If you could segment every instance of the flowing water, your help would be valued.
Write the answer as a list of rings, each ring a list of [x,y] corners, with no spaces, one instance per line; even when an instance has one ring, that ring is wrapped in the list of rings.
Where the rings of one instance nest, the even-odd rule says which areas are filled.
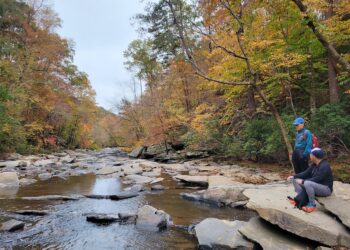
[[[59,202],[55,201],[37,201],[17,199],[21,197],[49,195],[53,194],[66,195],[79,194],[83,195],[90,194],[113,194],[123,190],[124,186],[119,179],[98,177],[92,174],[76,177],[71,177],[66,180],[56,178],[43,182],[38,182],[29,186],[22,187],[17,190],[0,190],[0,223],[10,218],[15,218],[26,222],[25,230],[8,233],[0,233],[0,249],[104,249],[197,249],[197,240],[181,227],[197,223],[206,218],[211,217],[232,220],[249,220],[255,213],[246,210],[227,208],[218,208],[205,204],[185,200],[180,197],[179,193],[194,191],[177,185],[177,183],[168,177],[161,183],[168,189],[160,192],[143,192],[140,196],[120,201],[102,200],[83,198],[76,201]],[[139,230],[133,225],[121,225],[117,223],[106,225],[99,225],[87,222],[83,214],[91,212],[102,213],[136,212],[138,207],[148,204],[164,211],[171,215],[175,225],[180,225],[161,232],[150,232]],[[50,210],[50,214],[42,217],[16,215],[10,212],[22,209]]]

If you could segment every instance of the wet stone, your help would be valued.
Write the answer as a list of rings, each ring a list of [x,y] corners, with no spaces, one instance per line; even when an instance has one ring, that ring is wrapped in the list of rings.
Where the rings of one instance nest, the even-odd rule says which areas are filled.
[[[25,224],[23,221],[20,221],[12,219],[3,223],[0,229],[0,231],[6,231],[11,232],[22,229],[24,228]]]
[[[86,220],[90,222],[101,224],[107,224],[120,221],[119,216],[117,215],[112,214],[94,213],[90,213],[88,214],[84,214],[85,217],[86,215]]]
[[[44,216],[49,214],[49,212],[48,211],[38,210],[18,210],[14,212],[17,214],[25,215],[34,216]]]

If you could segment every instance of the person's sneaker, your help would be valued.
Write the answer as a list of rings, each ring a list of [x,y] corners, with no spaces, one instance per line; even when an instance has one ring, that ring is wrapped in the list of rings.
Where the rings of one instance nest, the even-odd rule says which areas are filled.
[[[310,213],[316,210],[316,204],[311,204],[310,201],[307,205],[302,207],[302,210],[308,213]]]
[[[287,197],[287,198],[290,204],[294,206],[296,206],[296,202],[292,197],[288,196]]]

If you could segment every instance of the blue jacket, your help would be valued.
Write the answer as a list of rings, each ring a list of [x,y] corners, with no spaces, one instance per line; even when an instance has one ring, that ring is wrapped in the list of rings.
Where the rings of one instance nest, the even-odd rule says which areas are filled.
[[[304,171],[295,175],[294,174],[294,178],[298,178],[301,179],[315,182],[329,187],[332,192],[333,190],[333,176],[332,171],[329,164],[326,160],[322,160],[317,167],[315,164],[314,164],[310,166]]]
[[[306,157],[311,152],[312,146],[312,135],[310,131],[304,128],[299,131],[297,131],[296,136],[296,140],[294,149],[304,150],[303,151],[303,156]]]

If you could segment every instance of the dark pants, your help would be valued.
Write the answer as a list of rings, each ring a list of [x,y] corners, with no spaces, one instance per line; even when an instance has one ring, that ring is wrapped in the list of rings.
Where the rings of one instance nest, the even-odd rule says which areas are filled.
[[[295,174],[302,172],[308,168],[308,157],[304,158],[303,155],[304,150],[298,149],[296,149],[293,151],[292,160],[294,168]]]

